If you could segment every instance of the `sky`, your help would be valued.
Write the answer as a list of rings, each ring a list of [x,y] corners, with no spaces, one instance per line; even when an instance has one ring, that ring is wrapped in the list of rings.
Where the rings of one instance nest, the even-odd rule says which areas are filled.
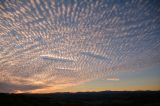
[[[160,0],[0,0],[0,92],[5,93],[41,93],[64,92],[79,92],[96,91],[113,90],[117,91],[132,90],[160,90],[160,14]]]

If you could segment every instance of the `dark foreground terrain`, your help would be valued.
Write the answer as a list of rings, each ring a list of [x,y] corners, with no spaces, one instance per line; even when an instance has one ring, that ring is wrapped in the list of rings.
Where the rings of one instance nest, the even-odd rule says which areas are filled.
[[[140,91],[128,92],[108,91],[105,91],[101,92],[94,92],[76,93],[62,93],[44,94],[7,94],[1,93],[0,96],[0,106],[160,106],[160,91]]]

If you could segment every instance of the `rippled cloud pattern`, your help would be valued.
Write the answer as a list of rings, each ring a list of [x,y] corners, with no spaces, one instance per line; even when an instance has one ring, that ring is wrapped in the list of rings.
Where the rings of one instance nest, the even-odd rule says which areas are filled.
[[[29,92],[33,93],[54,92],[54,90],[61,89],[70,86],[74,86],[83,82],[99,78],[112,79],[110,76],[114,76],[122,71],[130,71],[147,67],[158,64],[160,63],[160,2],[157,0],[130,0],[126,1],[120,0],[49,0],[2,0],[0,3],[0,92]]]

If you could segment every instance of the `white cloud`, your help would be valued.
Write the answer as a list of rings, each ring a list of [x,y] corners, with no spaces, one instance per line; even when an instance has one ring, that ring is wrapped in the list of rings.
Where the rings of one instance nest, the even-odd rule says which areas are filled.
[[[117,78],[107,78],[107,80],[115,81],[119,81],[121,79]]]

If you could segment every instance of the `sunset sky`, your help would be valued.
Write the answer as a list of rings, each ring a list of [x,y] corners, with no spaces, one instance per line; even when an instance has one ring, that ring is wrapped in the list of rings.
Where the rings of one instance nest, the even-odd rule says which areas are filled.
[[[11,93],[41,93],[64,92],[78,92],[95,91],[112,90],[116,91],[129,90],[160,90],[160,0],[0,0],[0,92]]]

